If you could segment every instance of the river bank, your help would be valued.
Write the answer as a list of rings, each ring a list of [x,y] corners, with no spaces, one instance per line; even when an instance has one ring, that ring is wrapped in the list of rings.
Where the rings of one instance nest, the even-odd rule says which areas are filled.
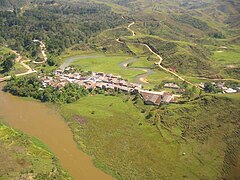
[[[31,136],[36,137],[46,144],[59,160],[64,169],[66,169],[69,173],[75,179],[114,179],[107,175],[95,167],[92,162],[92,158],[79,150],[76,144],[73,139],[73,135],[61,116],[52,108],[49,107],[45,104],[35,101],[27,101],[21,98],[13,96],[0,90],[0,115],[3,119],[3,122],[12,127],[20,130]],[[3,84],[0,84],[0,88],[2,88]]]
[[[69,174],[64,171],[60,165],[56,157],[42,142],[35,138],[30,137],[23,133],[16,130],[5,125],[0,122],[0,179],[43,179],[47,178],[52,179],[64,179],[68,180],[72,179]]]

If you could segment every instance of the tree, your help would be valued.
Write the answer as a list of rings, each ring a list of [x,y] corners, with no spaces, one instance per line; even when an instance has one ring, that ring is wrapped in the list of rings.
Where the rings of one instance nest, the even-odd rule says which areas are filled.
[[[15,63],[14,61],[15,55],[11,55],[9,56],[5,59],[1,65],[2,69],[3,69],[3,73],[8,72],[12,69]]]
[[[212,83],[208,82],[206,84],[205,82],[204,91],[210,93],[215,91],[215,88]]]
[[[58,64],[56,60],[52,57],[49,57],[47,61],[47,64],[50,66],[57,66]]]

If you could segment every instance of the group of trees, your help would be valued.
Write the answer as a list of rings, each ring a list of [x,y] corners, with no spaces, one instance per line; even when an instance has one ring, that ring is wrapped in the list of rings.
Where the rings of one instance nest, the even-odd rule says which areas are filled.
[[[64,103],[70,103],[74,102],[78,100],[82,97],[88,94],[88,92],[86,89],[75,84],[68,84],[64,87],[60,89],[55,88],[51,86],[47,86],[45,89],[43,86],[40,79],[36,76],[24,76],[26,77],[21,77],[17,78],[13,77],[7,84],[4,88],[4,91],[10,92],[11,94],[24,97],[33,97],[33,98],[41,100],[43,102]]]
[[[216,86],[215,86],[210,82],[208,82],[204,84],[204,91],[208,93],[217,93],[222,92],[222,90]]]
[[[50,5],[42,3],[23,12],[16,13],[7,11],[0,11],[0,44],[8,45],[9,47],[18,51],[28,51],[32,56],[36,56],[38,49],[38,44],[31,41],[34,39],[38,39],[44,41],[46,45],[48,53],[58,55],[66,48],[78,43],[85,42],[92,36],[106,29],[113,28],[125,22],[125,20],[121,18],[121,16],[111,11],[112,10],[108,6],[90,3],[78,3],[74,4],[71,2],[58,2],[57,5]]]

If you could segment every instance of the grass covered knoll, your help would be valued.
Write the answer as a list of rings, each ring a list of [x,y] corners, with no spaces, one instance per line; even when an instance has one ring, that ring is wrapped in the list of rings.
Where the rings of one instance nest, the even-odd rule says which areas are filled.
[[[129,36],[132,34],[128,31],[127,31],[125,27],[123,27],[119,26],[119,27],[111,29],[106,30],[102,32],[98,35],[96,37],[92,37],[89,41],[93,49],[107,53],[124,54],[133,54],[133,52],[126,46],[116,41],[116,39],[122,36]],[[128,24],[124,25],[127,26],[127,25]]]
[[[15,130],[4,125],[0,123],[0,179],[32,179],[72,179],[60,166],[55,156],[49,151],[47,147],[38,140],[34,138],[31,138],[22,133]]]
[[[225,77],[229,77],[233,78],[240,79],[240,45],[230,45],[232,46],[223,47],[225,46],[212,49],[213,53],[212,58],[218,65]]]
[[[198,165],[194,163],[190,168],[193,172],[197,168],[205,169],[208,168],[208,173],[209,177],[220,177],[228,179],[236,179],[240,177],[240,139],[239,137],[240,133],[239,129],[240,125],[240,98],[239,94],[234,94],[232,95],[217,95],[213,96],[207,95],[188,103],[184,104],[165,106],[161,107],[159,113],[161,122],[160,124],[168,129],[171,133],[173,132],[178,133],[188,140],[188,144],[189,144],[185,150],[187,163],[192,163],[192,159],[190,156],[197,157],[200,163]]]
[[[93,155],[96,166],[119,179],[179,179],[183,178],[196,179],[204,178],[207,179],[214,179],[218,177],[227,177],[230,172],[237,173],[234,159],[239,155],[239,133],[238,129],[239,125],[239,109],[240,101],[234,97],[232,98],[213,96],[208,96],[183,104],[167,105],[159,108],[148,106],[144,106],[140,99],[132,101],[132,97],[124,96],[115,97],[111,96],[98,95],[85,97],[74,103],[61,106],[61,111],[72,130],[76,141],[81,149],[90,154]]]
[[[192,74],[204,76],[216,75],[218,73],[213,67],[213,62],[209,60],[210,53],[208,50],[200,46],[195,44],[182,41],[171,41],[165,40],[156,36],[152,36],[146,35],[148,36],[142,36],[128,37],[124,37],[120,38],[126,42],[144,43],[149,45],[152,49],[163,57],[163,64],[164,66],[169,68],[176,69],[176,71],[182,74]]]

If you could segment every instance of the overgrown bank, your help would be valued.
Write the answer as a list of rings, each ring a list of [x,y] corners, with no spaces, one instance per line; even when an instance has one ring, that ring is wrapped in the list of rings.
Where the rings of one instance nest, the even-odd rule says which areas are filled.
[[[96,95],[85,97],[74,103],[61,106],[61,111],[68,123],[74,133],[74,137],[81,149],[95,157],[94,161],[96,165],[105,171],[120,179],[148,179],[171,178],[188,178],[192,179],[207,178],[236,177],[240,174],[236,170],[240,168],[237,165],[239,159],[238,154],[239,136],[239,112],[240,98],[235,95],[229,97],[217,96],[205,96],[190,102],[184,104],[168,105],[157,108],[155,107],[144,106],[141,101],[128,96],[115,97],[111,96]],[[237,142],[233,144],[230,142]]]
[[[49,151],[47,147],[38,140],[34,138],[31,138],[20,132],[6,126],[0,123],[0,168],[1,166],[0,175],[0,179],[72,179],[60,166],[55,156]]]

